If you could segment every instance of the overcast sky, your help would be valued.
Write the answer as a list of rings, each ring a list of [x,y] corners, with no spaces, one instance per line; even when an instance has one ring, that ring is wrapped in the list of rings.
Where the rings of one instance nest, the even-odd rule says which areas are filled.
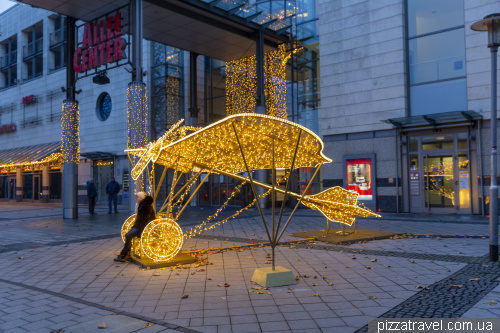
[[[8,0],[0,0],[0,13],[1,13],[16,4],[15,3],[15,2]]]

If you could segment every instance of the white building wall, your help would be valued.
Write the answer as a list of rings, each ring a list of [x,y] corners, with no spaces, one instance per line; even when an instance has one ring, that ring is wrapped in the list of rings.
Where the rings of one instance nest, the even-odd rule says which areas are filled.
[[[327,135],[368,131],[391,128],[391,126],[381,123],[380,120],[406,116],[406,103],[404,19],[404,9],[403,0],[385,0],[371,1],[345,0],[339,1],[319,0],[319,24],[321,59],[321,91],[320,130],[322,135]]]
[[[465,16],[465,33],[466,59],[467,83],[468,109],[482,113],[484,119],[491,119],[491,55],[490,50],[487,46],[488,40],[488,33],[474,31],[470,29],[472,24],[483,19],[487,15],[500,12],[500,2],[497,0],[464,0]],[[500,81],[500,66],[497,75],[497,85]],[[497,92],[497,98],[500,97],[500,89]]]
[[[2,30],[1,42],[17,34],[18,46],[18,79],[26,75],[22,70],[22,50],[27,40],[26,34],[22,32],[37,22],[44,21],[44,50],[43,54],[44,62],[43,76],[34,79],[0,91],[0,108],[14,102],[15,106],[13,113],[5,113],[0,115],[0,125],[14,123],[18,127],[16,132],[0,134],[0,150],[61,141],[61,112],[63,100],[67,97],[60,88],[66,86],[66,67],[51,73],[52,55],[49,50],[50,42],[50,34],[53,30],[53,23],[50,18],[54,13],[24,5],[17,5],[0,15]],[[127,145],[127,112],[126,108],[128,83],[132,80],[131,75],[124,67],[109,70],[107,75],[112,83],[105,85],[99,85],[92,83],[92,76],[77,81],[76,90],[82,89],[81,93],[76,95],[80,108],[80,149],[81,153],[98,151],[123,155]],[[112,100],[112,110],[108,119],[104,121],[99,120],[96,114],[96,105],[98,97],[103,92],[109,93]],[[150,68],[150,42],[143,39],[143,66],[146,71]],[[34,116],[38,113],[41,118],[39,125],[30,125],[23,128],[21,124],[23,120],[23,109],[25,118]],[[38,96],[38,102],[29,105],[23,106],[21,98],[32,94]],[[142,79],[147,83],[148,91],[150,84],[148,75]],[[52,111],[55,116],[52,122],[48,118]],[[57,92],[51,97],[51,92]]]

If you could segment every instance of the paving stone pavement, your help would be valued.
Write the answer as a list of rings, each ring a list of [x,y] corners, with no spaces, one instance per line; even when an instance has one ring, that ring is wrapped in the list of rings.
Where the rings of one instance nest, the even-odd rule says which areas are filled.
[[[102,226],[92,225],[92,232],[69,236],[86,218],[77,221],[57,220],[64,233],[55,238],[51,231],[53,223],[52,216],[43,217],[44,209],[23,215],[24,220],[0,221],[0,225],[7,223],[14,236],[0,254],[0,317],[0,332],[49,332],[69,328],[80,323],[93,323],[97,319],[117,314],[155,324],[142,328],[140,332],[314,332],[361,332],[369,318],[384,316],[418,316],[425,306],[424,315],[475,317],[478,312],[498,317],[500,306],[487,303],[493,300],[500,304],[500,290],[498,286],[499,266],[487,263],[488,240],[481,237],[461,238],[428,237],[381,240],[347,246],[335,246],[325,243],[284,245],[277,248],[277,264],[291,269],[300,282],[295,286],[256,290],[250,281],[256,267],[268,267],[266,256],[270,251],[269,247],[256,246],[237,251],[225,251],[204,255],[211,263],[206,266],[186,265],[184,269],[165,269],[143,270],[130,263],[116,263],[111,260],[123,245],[117,230],[111,230],[110,223],[118,223],[126,214],[102,216]],[[186,240],[182,250],[190,251],[243,245],[267,240],[259,217],[250,216],[232,220],[208,233]],[[391,230],[416,234],[423,230],[439,235],[462,234],[478,236],[487,233],[482,224],[422,222],[418,221],[403,223],[392,220],[381,221],[363,220],[363,228]],[[307,216],[301,211],[285,233],[325,228],[324,219],[313,214]],[[25,233],[23,242],[16,242],[15,234]],[[180,221],[185,230],[194,223]],[[473,277],[480,277],[481,281],[468,281]],[[425,286],[430,289],[418,290],[416,286]],[[459,289],[450,284],[463,285]],[[26,244],[38,244],[30,248]]]

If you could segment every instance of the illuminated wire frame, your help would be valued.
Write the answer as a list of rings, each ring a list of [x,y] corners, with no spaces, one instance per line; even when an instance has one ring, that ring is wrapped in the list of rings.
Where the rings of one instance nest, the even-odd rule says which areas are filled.
[[[236,216],[256,203],[259,209],[274,254],[274,250],[300,203],[320,212],[330,220],[351,226],[357,216],[379,216],[368,209],[361,207],[357,201],[358,194],[339,187],[334,187],[314,195],[306,195],[313,180],[323,164],[333,161],[321,153],[324,147],[321,139],[309,129],[284,119],[260,114],[247,113],[229,116],[202,129],[186,128],[176,124],[161,138],[143,148],[125,150],[130,157],[139,157],[138,163],[133,163],[132,178],[138,179],[147,173],[155,203],[160,185],[155,189],[156,184],[161,184],[167,169],[173,169],[174,173],[170,192],[161,208],[157,212],[157,219],[151,222],[144,231],[141,240],[142,251],[153,261],[167,261],[177,254],[181,247],[183,240],[210,229]],[[237,190],[245,183],[250,183],[254,197],[251,203],[228,218],[210,225],[209,222],[220,213],[236,193],[235,191],[217,212],[198,226],[183,234],[177,223],[179,217],[211,173],[227,176],[242,181]],[[291,171],[302,167],[316,167],[315,173],[301,195],[289,191]],[[276,193],[284,193],[283,203],[290,196],[297,198],[297,204],[286,222],[280,230],[284,204],[281,208],[277,222],[274,217],[274,205]],[[258,199],[271,194],[273,211],[271,228],[269,228]],[[273,173],[273,184],[266,184],[255,181],[251,176],[252,172],[259,169],[271,169]],[[275,172],[277,168],[288,170],[286,174],[280,181],[286,180],[285,189],[276,187]],[[195,173],[179,191],[173,191],[182,173]],[[159,182],[155,182],[154,164],[165,166]],[[136,220],[132,215],[124,224],[122,230],[122,238]],[[261,186],[268,190],[258,198],[255,186]],[[203,172],[204,176],[194,190],[189,191]],[[182,204],[174,218],[172,208],[177,204]],[[246,177],[239,174],[246,172]]]

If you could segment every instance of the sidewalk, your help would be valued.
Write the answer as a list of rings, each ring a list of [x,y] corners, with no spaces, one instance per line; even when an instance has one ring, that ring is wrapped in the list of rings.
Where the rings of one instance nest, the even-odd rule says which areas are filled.
[[[169,269],[143,270],[130,263],[116,263],[111,260],[123,244],[119,236],[119,229],[128,213],[82,216],[77,220],[62,220],[58,209],[23,206],[20,211],[0,204],[1,222],[0,245],[4,247],[0,252],[0,287],[4,291],[0,297],[0,332],[90,332],[103,322],[110,328],[125,332],[235,332],[291,332],[295,333],[344,332],[365,332],[368,317],[471,317],[500,315],[499,283],[500,265],[487,263],[488,239],[458,236],[386,239],[347,246],[337,246],[321,243],[281,246],[277,248],[277,264],[292,270],[299,280],[296,286],[261,289],[250,281],[255,267],[268,267],[266,256],[270,247],[254,247],[239,251],[215,251],[203,256],[211,263],[206,266],[186,265],[184,269]],[[249,210],[245,214],[199,236],[185,240],[183,250],[190,251],[226,247],[266,241],[267,237],[258,212]],[[382,219],[359,219],[358,227],[398,231],[416,234],[458,235],[462,233],[473,235],[487,234],[488,226],[483,224],[392,219],[384,215]],[[326,228],[325,218],[301,209],[292,221],[283,238],[292,239],[291,232]],[[185,230],[203,221],[209,214],[209,209],[190,209],[180,222]]]

